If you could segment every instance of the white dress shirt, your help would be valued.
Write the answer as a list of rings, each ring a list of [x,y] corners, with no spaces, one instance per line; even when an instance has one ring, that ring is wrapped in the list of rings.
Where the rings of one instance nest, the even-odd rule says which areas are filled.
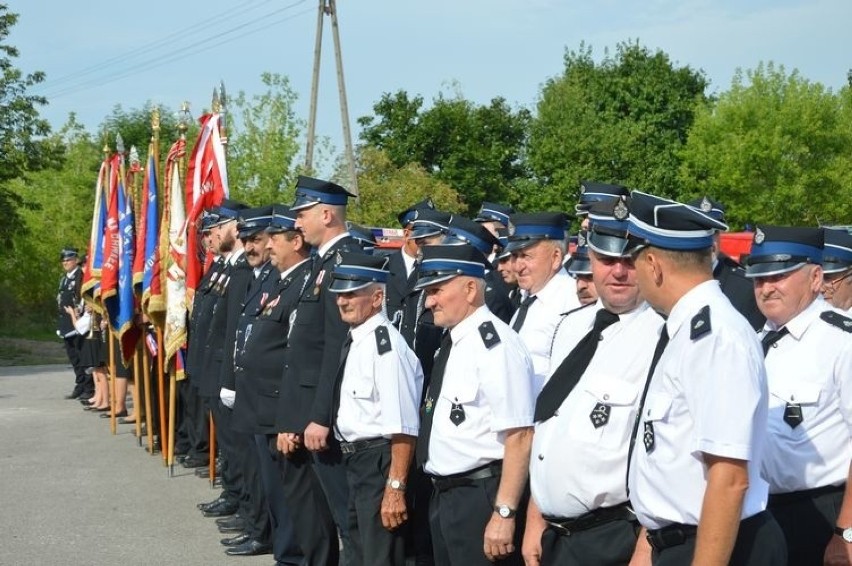
[[[560,269],[535,296],[536,300],[529,306],[523,325],[518,333],[531,356],[535,375],[535,390],[536,394],[540,391],[550,371],[550,356],[554,334],[563,314],[581,306],[576,291],[576,282],[564,269]],[[516,311],[510,324],[510,328],[519,314]]]
[[[786,493],[846,483],[852,455],[852,334],[822,320],[819,316],[825,311],[835,311],[820,296],[802,312],[785,325],[789,332],[769,348],[765,359],[769,390],[769,442],[764,456],[763,469],[772,493]],[[794,429],[783,420],[787,402],[800,405],[803,421]],[[767,322],[761,334],[778,328]]]
[[[747,518],[765,509],[768,496],[768,485],[760,473],[762,451],[767,441],[767,386],[761,346],[754,331],[743,316],[737,312],[721,291],[717,281],[711,280],[700,284],[689,291],[675,304],[666,323],[670,340],[654,372],[643,409],[633,452],[629,479],[631,502],[642,525],[649,529],[657,529],[673,523],[698,524],[707,482],[703,453],[734,459],[748,461],[749,486],[744,499],[741,518]],[[710,331],[692,340],[690,332],[707,328],[694,319],[705,306],[709,307]],[[643,429],[649,422],[653,427],[655,448],[648,453],[643,442]]]
[[[429,446],[429,456],[424,466],[426,473],[441,476],[463,473],[503,458],[504,452],[505,430],[532,426],[535,396],[530,356],[519,337],[511,328],[496,317],[486,306],[482,306],[452,329],[450,333],[453,344],[447,363],[440,394],[435,401],[432,429]],[[479,327],[486,322],[491,322],[500,342],[487,347]],[[450,414],[453,404],[461,405],[466,419],[457,426],[451,421]]]
[[[423,385],[423,374],[419,360],[400,334],[382,313],[378,313],[360,325],[351,329],[352,342],[347,358],[340,389],[340,404],[335,427],[335,436],[340,440],[349,442],[403,434],[416,437],[419,429],[419,406]],[[378,350],[376,329],[380,326],[386,329],[391,349],[381,355]]]
[[[626,484],[628,441],[635,422],[636,410],[646,379],[663,320],[647,303],[643,303],[631,312],[619,315],[619,321],[605,329],[594,356],[580,380],[552,418],[536,424],[530,460],[530,478],[533,497],[543,515],[562,518],[574,518],[601,507],[610,507],[627,501]],[[554,341],[554,351],[551,362],[552,373],[592,328],[597,312],[604,307],[599,301],[567,316],[559,326]],[[607,424],[596,428],[589,417],[598,403],[609,405],[610,412]]]

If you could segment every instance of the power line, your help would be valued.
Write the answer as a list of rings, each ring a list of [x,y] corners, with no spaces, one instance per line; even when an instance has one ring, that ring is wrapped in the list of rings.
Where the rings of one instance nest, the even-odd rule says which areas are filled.
[[[312,9],[290,14],[285,17],[269,21],[270,17],[286,11],[306,2],[308,0],[299,0],[288,5],[253,19],[234,26],[222,32],[218,32],[184,46],[176,45],[165,46],[169,51],[169,55],[160,55],[146,58],[132,67],[119,71],[112,71],[105,75],[97,76],[51,91],[49,87],[41,95],[53,99],[59,98],[105,84],[111,83],[124,78],[174,62],[211,49],[229,43],[313,11]],[[245,31],[232,37],[228,37],[241,30]]]

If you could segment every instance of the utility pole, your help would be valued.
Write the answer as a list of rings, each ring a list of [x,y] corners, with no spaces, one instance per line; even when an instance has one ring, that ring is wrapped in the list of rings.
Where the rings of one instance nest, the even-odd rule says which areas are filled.
[[[319,0],[313,74],[307,136],[305,165],[308,172],[312,171],[313,163],[313,153],[315,138],[315,129],[319,80],[319,73],[321,57],[324,16],[328,14],[331,18],[335,56],[338,87],[345,150],[350,178],[349,190],[357,197],[359,196],[353,147],[351,137],[347,99],[345,85],[336,6],[336,0]]]

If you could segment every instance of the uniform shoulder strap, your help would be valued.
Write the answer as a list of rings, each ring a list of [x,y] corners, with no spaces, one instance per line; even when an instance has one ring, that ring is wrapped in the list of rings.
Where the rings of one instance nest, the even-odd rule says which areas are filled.
[[[832,310],[821,313],[820,318],[824,321],[848,333],[852,333],[852,319]]]
[[[691,320],[690,329],[690,339],[694,341],[711,332],[710,309],[709,305],[705,305]]]
[[[388,328],[385,326],[381,325],[376,328],[374,333],[375,335],[377,350],[379,355],[383,355],[391,351],[392,351],[392,345],[390,340]]]
[[[485,321],[478,328],[484,345],[489,350],[501,342],[500,337],[491,321]]]

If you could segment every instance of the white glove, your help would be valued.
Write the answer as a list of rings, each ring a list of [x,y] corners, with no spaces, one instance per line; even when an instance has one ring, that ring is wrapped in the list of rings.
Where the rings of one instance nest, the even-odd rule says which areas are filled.
[[[233,408],[235,402],[236,392],[232,390],[223,387],[220,390],[220,399],[223,405],[228,408]]]

